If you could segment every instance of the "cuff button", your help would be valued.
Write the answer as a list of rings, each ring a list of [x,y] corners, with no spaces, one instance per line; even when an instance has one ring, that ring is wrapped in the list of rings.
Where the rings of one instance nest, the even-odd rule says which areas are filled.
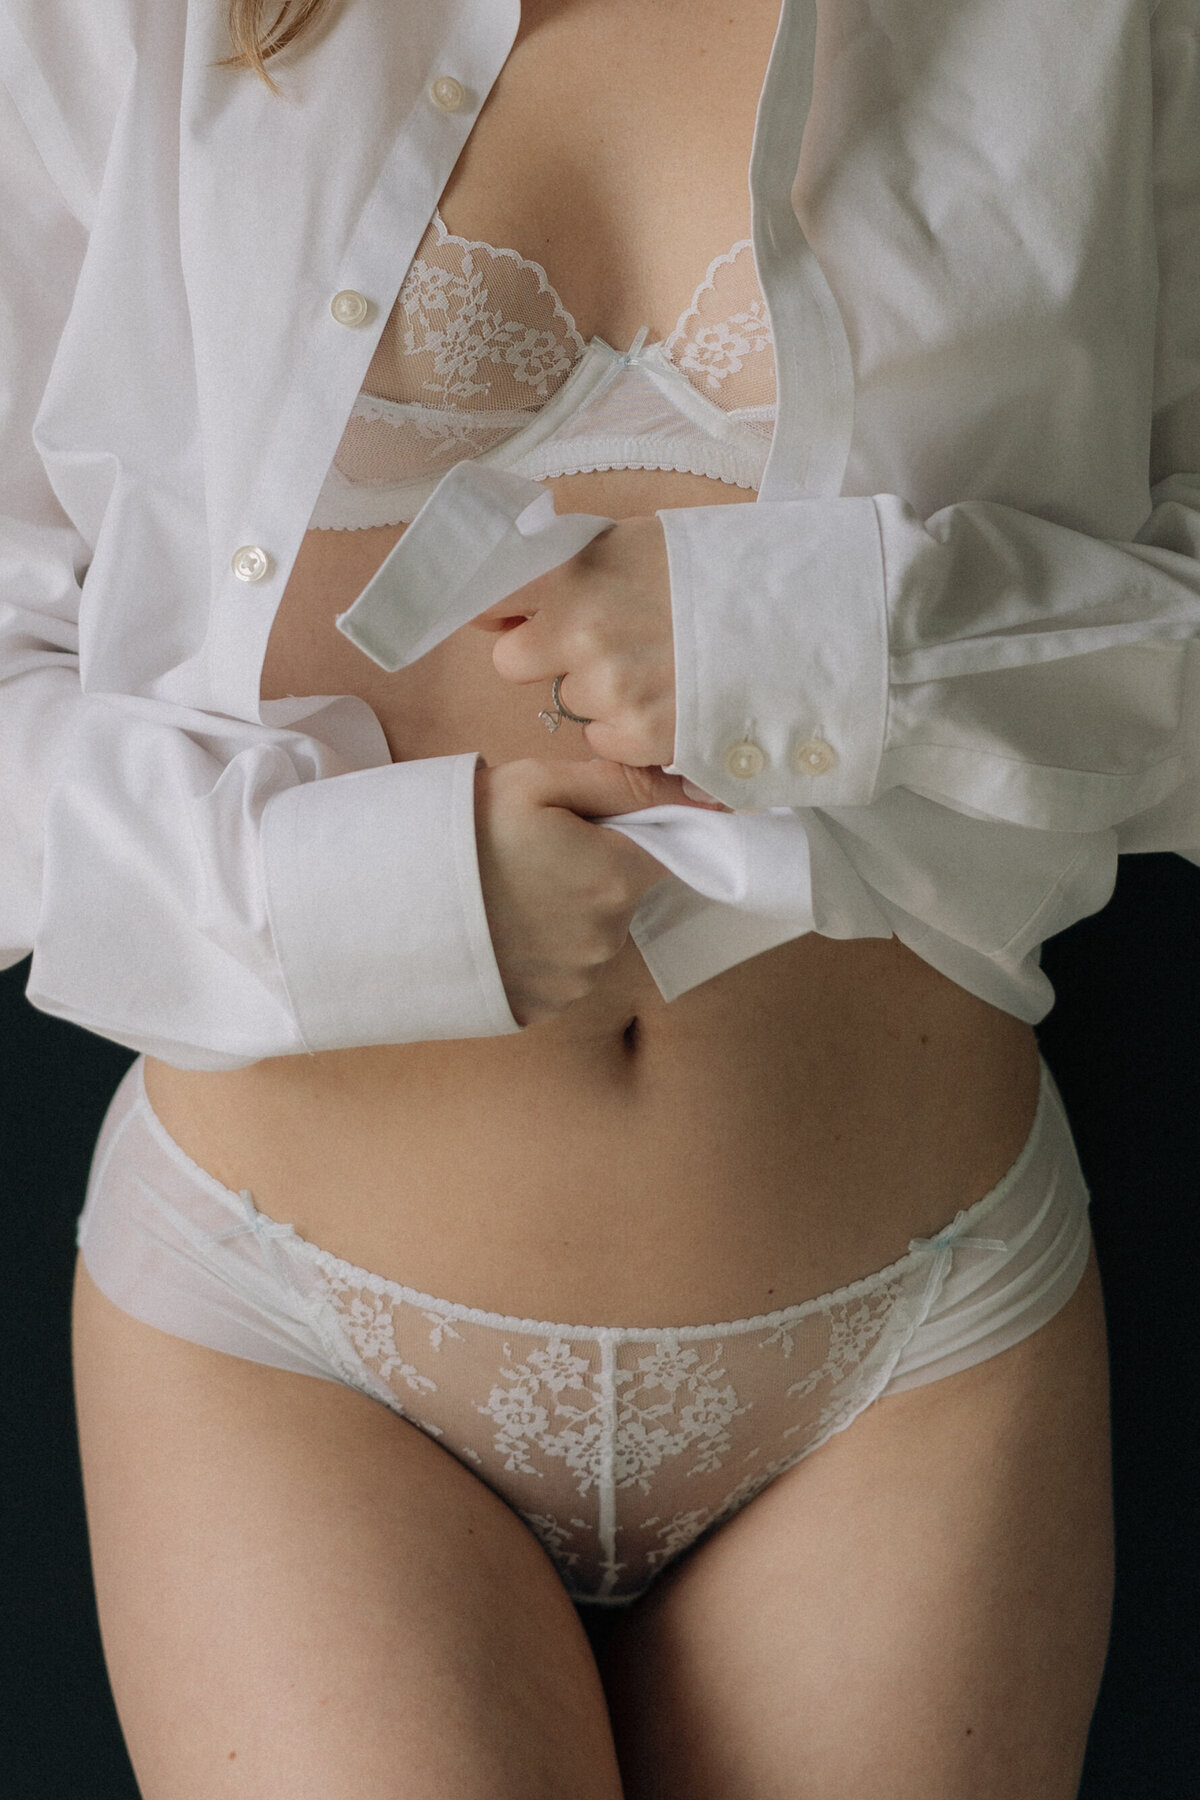
[[[761,774],[766,765],[766,756],[758,745],[750,741],[743,741],[732,746],[726,754],[725,762],[728,772],[737,779],[751,779]]]
[[[828,743],[821,738],[809,737],[799,744],[794,753],[794,765],[799,772],[812,776],[822,775],[832,769],[838,761],[836,753]]]

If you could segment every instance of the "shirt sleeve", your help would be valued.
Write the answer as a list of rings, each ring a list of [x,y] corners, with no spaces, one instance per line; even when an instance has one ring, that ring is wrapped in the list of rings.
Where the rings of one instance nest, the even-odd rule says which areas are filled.
[[[1089,831],[1119,826],[1125,848],[1180,848],[1200,844],[1196,659],[1200,622],[1200,82],[1196,0],[1160,0],[1155,30],[1155,214],[1160,282],[1149,516],[1131,541],[1106,541],[1006,505],[972,499],[923,518],[899,496],[887,494],[664,511],[676,646],[677,716],[674,769],[733,807],[861,807],[898,786],[975,816],[1051,830]]]
[[[0,967],[34,953],[28,993],[35,1005],[106,1037],[189,1068],[227,1069],[278,1054],[437,1037],[484,1036],[516,1030],[491,949],[475,857],[473,755],[391,765],[377,719],[355,698],[314,706],[304,730],[227,718],[142,695],[87,691],[79,651],[87,636],[86,578],[92,547],[58,503],[35,445],[34,424],[83,265],[95,180],[9,18],[2,16],[5,85],[0,83],[0,884]]]

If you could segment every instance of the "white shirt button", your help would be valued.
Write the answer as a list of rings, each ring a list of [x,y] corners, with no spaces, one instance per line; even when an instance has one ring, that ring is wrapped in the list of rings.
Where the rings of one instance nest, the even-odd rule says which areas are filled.
[[[837,754],[827,742],[817,737],[804,739],[796,748],[794,754],[794,762],[796,769],[802,773],[813,776],[823,775],[837,764]]]
[[[466,97],[465,89],[459,81],[451,76],[441,75],[434,80],[430,88],[430,96],[435,106],[446,112],[457,112],[463,107]]]
[[[726,754],[725,763],[730,774],[739,779],[750,779],[760,774],[766,765],[766,756],[758,745],[748,740],[733,745]]]
[[[352,327],[358,326],[365,322],[370,312],[370,303],[362,294],[354,290],[343,290],[333,297],[330,308],[333,318],[343,326]]]
[[[261,581],[269,572],[271,565],[271,560],[266,551],[256,544],[239,547],[232,559],[233,574],[241,581],[249,583]]]

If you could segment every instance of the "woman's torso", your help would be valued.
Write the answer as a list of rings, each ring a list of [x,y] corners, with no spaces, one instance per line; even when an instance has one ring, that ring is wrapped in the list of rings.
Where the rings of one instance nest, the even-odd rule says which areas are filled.
[[[1013,1159],[1028,1129],[1036,1098],[1036,1058],[1030,1029],[957,988],[896,942],[806,937],[751,960],[666,1005],[629,944],[582,1003],[514,1038],[376,1047],[268,1060],[234,1073],[187,1073],[149,1059],[146,1090],[168,1129],[198,1163],[339,1256],[420,1289],[496,1311],[589,1322],[656,1324],[748,1316],[833,1287],[884,1264],[987,1190]],[[625,349],[643,323],[666,336],[713,258],[749,234],[748,166],[754,115],[778,11],[774,0],[730,10],[706,0],[525,0],[521,32],[439,204],[452,233],[515,249],[542,264],[582,334]],[[399,536],[398,527],[308,533],[274,624],[262,676],[262,695],[357,693],[373,706],[396,761],[477,749],[488,762],[591,754],[573,726],[549,738],[536,717],[549,692],[505,685],[491,667],[492,638],[466,629],[407,671],[383,673],[333,627]],[[557,509],[636,517],[669,506],[752,501],[754,495],[698,476],[626,469],[553,480]]]

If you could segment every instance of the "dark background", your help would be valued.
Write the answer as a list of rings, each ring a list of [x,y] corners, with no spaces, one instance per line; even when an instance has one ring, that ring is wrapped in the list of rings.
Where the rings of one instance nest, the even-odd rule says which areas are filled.
[[[1093,1196],[1093,1220],[1107,1297],[1112,1358],[1118,1554],[1117,1602],[1111,1654],[1093,1731],[1082,1800],[1195,1800],[1200,1790],[1200,1580],[1193,1548],[1195,1494],[1200,1483],[1200,1349],[1196,1334],[1200,1228],[1195,1202],[1200,1164],[1200,1033],[1195,1028],[1200,987],[1200,870],[1172,856],[1126,858],[1114,902],[1047,946],[1044,961],[1059,1001],[1040,1031],[1043,1050],[1063,1092]],[[0,1442],[0,1789],[8,1800],[137,1800],[104,1675],[92,1599],[71,1402],[68,1323],[75,1226],[100,1118],[132,1054],[34,1011],[23,998],[27,964],[0,975],[0,1196],[12,1234],[2,1276],[3,1429]]]

